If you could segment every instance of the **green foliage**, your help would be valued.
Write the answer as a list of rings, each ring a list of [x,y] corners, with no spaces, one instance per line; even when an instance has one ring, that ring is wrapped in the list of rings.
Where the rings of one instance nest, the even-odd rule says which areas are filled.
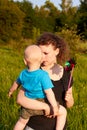
[[[77,23],[78,27],[77,25],[78,29],[77,27],[78,34],[82,35],[83,37],[81,38],[87,39],[87,0],[80,0],[81,2],[81,4],[78,10],[77,15]]]
[[[20,39],[21,35],[22,24],[23,24],[22,22],[23,14],[19,9],[16,4],[12,3],[14,2],[7,1],[3,1],[2,3],[2,0],[0,2],[1,2],[0,7],[0,39],[5,42],[7,42],[11,40],[11,39],[18,40]]]
[[[35,18],[35,12],[33,8],[31,3],[29,1],[25,0],[21,2],[19,2],[17,3],[19,8],[20,8],[20,9],[25,15],[24,19],[23,20],[24,22],[23,26],[22,33],[23,38],[28,38],[26,39],[31,38],[32,38],[32,32],[34,24]]]
[[[38,34],[38,30],[40,30],[40,33],[47,31],[50,32],[58,32],[62,31],[63,28],[70,30],[74,27],[77,26],[76,30],[76,33],[81,35],[81,39],[87,39],[87,10],[87,1],[85,0],[80,0],[81,4],[80,3],[79,7],[72,7],[72,0],[61,0],[61,5],[60,3],[61,10],[60,10],[56,7],[55,7],[54,3],[50,2],[50,0],[46,0],[45,4],[39,8],[38,5],[34,8],[33,9],[32,3],[27,0],[24,0],[20,2],[19,1],[9,0],[0,0],[0,40],[2,44],[9,42],[10,40],[19,41],[22,39],[29,39],[34,38],[34,28],[36,28]]]
[[[54,4],[52,3],[49,0],[45,2],[45,5],[43,7],[44,8],[45,14],[44,16],[45,16],[45,19],[46,19],[46,24],[47,24],[47,26],[43,28],[45,29],[45,32],[47,30],[47,31],[50,31],[53,32],[55,27],[55,21],[58,16],[59,15],[60,11],[54,6]],[[48,12],[46,13],[46,12]],[[45,28],[46,28],[46,29]],[[48,30],[47,29],[48,29]]]
[[[87,42],[82,42],[77,46],[78,50],[77,48],[78,52],[80,52],[86,54],[87,54]]]
[[[12,130],[14,125],[16,122],[19,116],[19,112],[20,106],[19,107],[16,103],[16,98],[18,91],[15,92],[12,98],[9,99],[7,95],[9,89],[11,85],[18,75],[20,71],[24,68],[25,68],[24,65],[22,58],[23,58],[23,50],[20,51],[22,53],[20,54],[19,54],[19,50],[15,50],[7,46],[4,47],[0,46],[0,87],[1,85],[0,90],[0,129],[3,130]],[[87,55],[77,53],[76,55],[77,59],[76,63],[77,61],[76,68],[75,66],[73,77],[74,75],[74,80],[73,91],[75,102],[74,106],[70,109],[68,109],[68,129],[66,130],[87,130],[87,120],[86,122],[87,116],[87,86]]]
[[[0,0],[0,44],[2,44],[13,43],[9,41],[11,41],[20,42],[17,44],[21,44],[20,41],[22,39],[26,40],[31,39],[35,40],[35,37],[39,34],[37,33],[42,33],[46,31],[55,33],[56,32],[60,33],[65,33],[66,38],[65,38],[67,41],[67,37],[71,37],[69,33],[72,33],[72,27],[75,31],[75,35],[76,34],[80,35],[82,40],[87,39],[87,0],[80,0],[81,4],[80,3],[79,7],[72,7],[72,0],[61,0],[61,5],[60,3],[61,9],[60,11],[57,7],[55,7],[54,3],[50,2],[50,0],[46,0],[45,4],[44,5],[40,7],[36,6],[37,7],[33,8],[32,3],[27,0],[24,0],[20,2],[19,1],[9,0]],[[76,45],[75,45],[70,48],[76,50]],[[74,45],[71,43],[69,43],[71,47],[71,44]],[[63,31],[65,30],[66,32]],[[76,40],[75,42],[77,43]]]
[[[63,11],[63,9],[57,17],[56,16],[55,23],[55,30],[53,31],[60,32],[63,28],[67,29],[71,29],[70,30],[76,26],[76,19],[75,21],[76,17],[77,8],[75,7],[70,7],[72,6],[68,7],[67,11]],[[75,29],[77,30],[76,27]]]
[[[41,36],[40,35],[40,29],[34,27],[33,30],[33,40],[35,41],[37,37]]]
[[[65,12],[71,7],[72,1],[73,0],[61,0],[61,2],[60,6],[63,12]]]
[[[73,30],[71,30],[64,28],[63,28],[61,32],[56,32],[56,34],[58,34],[63,38],[64,38],[68,45],[70,50],[70,54],[72,58],[72,55],[74,57],[76,53],[76,50],[77,52],[79,45],[80,47],[81,41],[80,40],[80,36],[76,34],[77,32],[76,33],[75,28],[75,27],[71,29]]]

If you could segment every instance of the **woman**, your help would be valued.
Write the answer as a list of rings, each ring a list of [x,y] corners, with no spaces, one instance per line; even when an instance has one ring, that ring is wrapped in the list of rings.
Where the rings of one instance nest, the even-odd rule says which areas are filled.
[[[53,90],[55,94],[56,100],[62,105],[66,108],[69,108],[73,106],[74,102],[73,96],[72,93],[72,88],[71,86],[68,90],[68,85],[70,74],[71,73],[65,70],[64,69],[62,65],[59,65],[66,60],[67,52],[66,43],[59,37],[51,33],[47,32],[43,34],[42,34],[38,40],[37,39],[37,44],[41,49],[44,56],[42,65],[41,66],[42,69],[48,72],[54,86]],[[33,118],[32,116],[28,123],[28,128],[27,126],[26,130],[32,130],[30,129],[37,130],[55,130],[56,120],[55,118],[49,118],[45,116],[34,116]],[[24,105],[28,104],[28,102],[27,100],[25,104],[22,103],[22,98],[26,98],[24,97],[24,93],[23,91],[19,92],[18,101],[18,102],[20,105]],[[66,124],[64,129],[65,130],[66,130]]]

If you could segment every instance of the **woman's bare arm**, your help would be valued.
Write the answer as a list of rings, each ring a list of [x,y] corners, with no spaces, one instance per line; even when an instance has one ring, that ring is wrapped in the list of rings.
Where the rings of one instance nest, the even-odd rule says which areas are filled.
[[[34,99],[28,98],[24,95],[24,91],[25,90],[21,89],[18,94],[17,99],[17,103],[22,106],[29,109],[38,110],[44,110],[46,115],[49,115],[50,111],[49,105],[44,102],[39,101]]]

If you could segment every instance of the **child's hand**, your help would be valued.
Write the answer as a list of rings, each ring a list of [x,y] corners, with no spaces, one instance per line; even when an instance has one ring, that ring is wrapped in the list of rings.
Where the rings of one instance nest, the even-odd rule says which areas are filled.
[[[9,99],[11,97],[13,92],[9,90],[8,95]]]
[[[14,91],[17,90],[17,89],[19,86],[15,80],[14,82],[10,88],[8,93],[8,97],[11,97]]]

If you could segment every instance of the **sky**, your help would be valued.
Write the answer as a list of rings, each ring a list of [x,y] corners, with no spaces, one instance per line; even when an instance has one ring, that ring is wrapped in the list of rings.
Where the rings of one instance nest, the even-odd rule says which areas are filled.
[[[37,4],[40,8],[41,5],[44,5],[46,0],[29,0],[32,4],[34,8]],[[61,3],[61,0],[50,0],[50,2],[54,3],[54,5],[59,8],[60,8],[59,4]],[[80,2],[79,1],[81,0],[72,0],[72,6],[79,6]],[[23,1],[21,0],[13,0],[16,1]]]

